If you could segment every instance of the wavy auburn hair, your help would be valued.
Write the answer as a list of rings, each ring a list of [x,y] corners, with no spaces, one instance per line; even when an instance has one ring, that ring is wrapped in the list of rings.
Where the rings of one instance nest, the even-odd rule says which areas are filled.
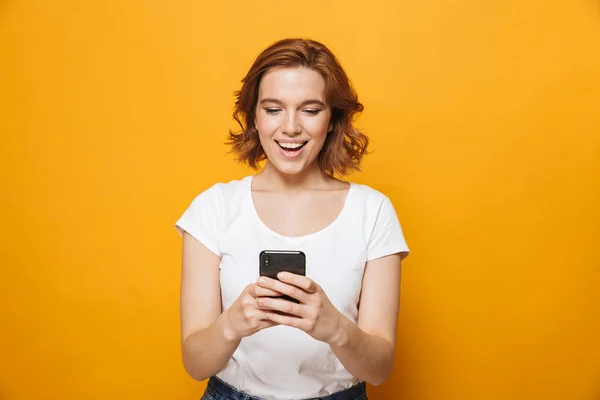
[[[355,115],[363,110],[363,106],[359,101],[356,93],[347,75],[334,55],[325,45],[313,40],[298,38],[282,39],[271,45],[259,55],[242,81],[241,89],[235,92],[236,99],[233,117],[242,129],[236,132],[230,130],[228,143],[232,146],[231,152],[235,154],[238,161],[246,163],[252,168],[258,168],[258,163],[267,157],[260,143],[258,132],[254,124],[260,82],[265,73],[274,68],[285,68],[302,67],[311,69],[321,74],[326,84],[326,100],[331,108],[331,122],[333,129],[328,133],[323,147],[319,155],[318,161],[322,170],[330,175],[338,174],[343,176],[352,171],[359,171],[361,159],[366,152],[369,141],[367,136],[356,129],[352,123]]]

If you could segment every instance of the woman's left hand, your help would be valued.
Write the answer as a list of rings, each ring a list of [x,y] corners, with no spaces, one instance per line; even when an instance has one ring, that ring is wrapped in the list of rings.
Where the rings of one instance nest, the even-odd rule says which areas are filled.
[[[303,330],[315,339],[332,345],[338,336],[343,316],[330,301],[320,286],[308,277],[281,271],[278,275],[279,280],[264,277],[258,278],[258,285],[287,295],[299,301],[299,304],[284,299],[267,297],[257,297],[257,304],[262,309],[268,311],[267,317],[276,323],[293,327]]]

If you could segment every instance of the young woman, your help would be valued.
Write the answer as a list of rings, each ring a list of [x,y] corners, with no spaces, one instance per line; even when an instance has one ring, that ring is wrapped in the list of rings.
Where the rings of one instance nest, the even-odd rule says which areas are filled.
[[[218,183],[198,195],[175,225],[183,237],[183,259],[181,293],[182,351],[185,368],[195,380],[210,379],[203,399],[308,399],[349,400],[366,399],[365,382],[378,386],[389,376],[393,365],[398,314],[401,261],[409,252],[393,205],[386,196],[371,188],[335,178],[357,169],[369,143],[367,137],[352,126],[353,117],[363,109],[345,73],[333,54],[321,43],[304,39],[287,39],[275,43],[260,54],[245,77],[237,98],[234,117],[241,127],[240,132],[230,132],[230,141],[237,158],[255,168],[265,158],[264,168],[255,175],[227,183]],[[306,258],[305,275],[280,273],[276,279],[259,277],[259,253],[264,250],[302,250]]]

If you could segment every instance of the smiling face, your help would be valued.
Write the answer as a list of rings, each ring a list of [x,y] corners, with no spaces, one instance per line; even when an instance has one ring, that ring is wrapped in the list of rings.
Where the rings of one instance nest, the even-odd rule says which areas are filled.
[[[319,73],[310,69],[298,67],[296,68],[279,68],[268,71],[261,79],[258,96],[255,119],[255,126],[259,133],[259,139],[269,162],[280,172],[284,174],[298,174],[306,171],[313,166],[325,142],[327,134],[331,129],[331,109],[325,99],[325,81]]]

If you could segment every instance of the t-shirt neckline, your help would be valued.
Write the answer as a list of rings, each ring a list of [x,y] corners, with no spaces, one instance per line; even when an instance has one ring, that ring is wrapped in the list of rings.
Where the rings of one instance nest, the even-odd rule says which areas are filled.
[[[288,236],[277,232],[268,227],[261,219],[256,209],[252,195],[252,182],[255,175],[250,175],[243,179],[246,183],[246,192],[249,205],[254,218],[260,227],[262,229],[271,235],[280,238],[294,240],[306,239],[320,235],[332,229],[335,225],[339,224],[340,221],[348,211],[349,205],[353,196],[355,185],[353,182],[348,182],[350,186],[349,187],[341,210],[333,221],[329,224],[321,229],[314,232],[299,236]]]

